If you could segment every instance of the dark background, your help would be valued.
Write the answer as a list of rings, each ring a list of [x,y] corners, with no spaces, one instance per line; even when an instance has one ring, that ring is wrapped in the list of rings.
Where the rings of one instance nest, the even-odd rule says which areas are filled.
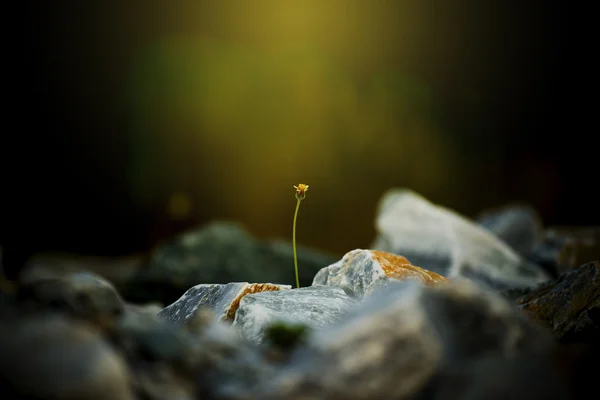
[[[341,254],[355,247],[367,247],[374,235],[373,220],[378,199],[389,187],[408,186],[434,201],[472,218],[485,209],[515,201],[532,203],[547,225],[598,225],[597,177],[597,66],[589,21],[590,11],[567,2],[507,1],[306,2],[277,8],[269,1],[241,2],[108,0],[104,1],[22,1],[17,12],[5,15],[16,23],[5,54],[8,105],[3,138],[2,237],[6,268],[13,268],[31,254],[45,250],[111,256],[147,251],[158,241],[187,228],[221,218],[240,220],[254,235],[289,237],[295,203],[292,185],[301,182],[312,185],[299,216],[299,242]],[[222,85],[224,116],[209,124],[213,95],[201,90],[187,92],[185,78],[181,89],[169,91],[183,67],[193,77],[208,73],[211,93],[220,93],[219,71],[223,65],[230,69]],[[185,38],[175,42],[145,76],[136,69],[152,44],[168,37]],[[349,86],[354,92],[346,104],[331,96],[337,114],[318,102]],[[163,72],[170,53],[183,57],[173,72]],[[285,57],[304,45],[309,50],[294,64]],[[238,92],[228,87],[255,89],[233,106]],[[186,58],[198,37],[209,44]],[[180,113],[174,104],[195,104],[200,108]],[[153,103],[140,118],[136,111],[144,101]],[[265,80],[248,83],[246,77],[260,74]],[[178,93],[198,93],[179,103]],[[209,122],[198,116],[197,110],[206,110]],[[169,211],[169,200],[184,211]],[[285,116],[272,123],[268,115]],[[271,71],[284,71],[271,79]],[[380,111],[387,122],[379,124]],[[279,112],[267,108],[283,105]],[[424,98],[424,107],[413,105]],[[131,162],[141,154],[142,163]]]

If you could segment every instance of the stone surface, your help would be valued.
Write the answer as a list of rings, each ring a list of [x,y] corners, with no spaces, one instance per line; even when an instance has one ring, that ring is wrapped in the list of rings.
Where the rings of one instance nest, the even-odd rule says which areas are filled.
[[[56,310],[67,312],[75,316],[92,320],[112,320],[123,312],[125,305],[119,293],[109,281],[91,272],[75,272],[54,278],[40,279],[31,281],[20,287],[19,294],[20,299],[33,301],[42,307],[49,307]]]
[[[545,267],[556,275],[569,271],[582,265],[588,262],[600,259],[600,226],[590,226],[592,227],[578,228],[574,227],[550,228],[546,229],[543,233],[541,242],[533,249],[529,257],[533,261]]]
[[[516,301],[520,309],[534,320],[552,329],[556,338],[563,341],[593,340],[600,340],[600,261],[595,261],[563,274],[557,280],[541,286],[520,297]]]
[[[208,307],[220,319],[226,321],[233,322],[241,300],[244,296],[249,294],[267,291],[275,291],[291,289],[290,285],[281,285],[266,283],[231,282],[225,285],[221,284],[203,284],[194,286],[184,293],[182,297],[172,304],[160,311],[158,315],[166,320],[177,323],[185,323],[193,319],[198,311],[204,306]]]
[[[518,354],[514,356],[484,356],[476,360],[445,371],[434,378],[431,387],[425,390],[429,394],[420,399],[450,400],[511,399],[543,400],[550,399],[574,399],[579,397],[571,397],[572,392],[561,371],[553,354],[549,353]]]
[[[529,256],[533,249],[541,242],[543,225],[541,218],[535,209],[529,205],[521,204],[515,204],[488,210],[480,214],[476,220],[479,225],[487,229],[511,247],[516,252],[525,257]]]
[[[232,326],[239,329],[243,338],[255,343],[262,342],[265,328],[269,324],[281,321],[292,323],[306,324],[313,328],[321,328],[331,325],[341,317],[355,302],[340,288],[325,286],[313,286],[293,290],[265,292],[244,296],[241,301]]]
[[[78,400],[101,400],[105,399],[124,400],[135,400],[134,395],[130,387],[130,372],[125,362],[117,352],[89,325],[71,320],[62,316],[49,314],[5,317],[0,322],[0,392],[3,398],[25,398]]]
[[[53,252],[55,253],[39,253],[29,258],[24,265],[18,276],[18,281],[22,284],[28,284],[34,281],[55,278],[59,278],[79,272],[90,272],[102,277],[117,286],[128,280],[142,263],[143,257],[140,255],[133,255],[117,258],[105,257],[87,256],[74,254]]]
[[[221,323],[211,323],[204,330],[198,344],[200,350],[196,358],[196,382],[199,396],[203,399],[243,400],[258,399],[252,393],[259,387],[272,379],[278,366],[267,362],[258,348],[240,337],[239,333],[235,327]],[[281,293],[279,292],[262,292],[266,293]]]
[[[133,385],[137,398],[160,399],[170,398],[183,399],[195,399],[196,390],[193,380],[195,363],[199,351],[197,342],[184,330],[174,325],[169,324],[154,316],[134,310],[129,310],[119,321],[112,334],[114,344],[124,355],[134,376]]]
[[[126,312],[129,311],[141,314],[153,316],[157,316],[165,307],[159,303],[149,303],[141,305],[135,304],[126,304],[125,307]]]
[[[315,331],[304,351],[297,351],[288,365],[283,367],[272,381],[266,384],[255,398],[288,400],[313,398],[326,399],[404,399],[413,398],[445,371],[491,356],[507,357],[522,351],[542,351],[553,345],[550,333],[531,323],[501,296],[467,281],[457,281],[435,287],[428,287],[415,282],[405,281],[388,285],[361,302],[338,323],[326,329]]]
[[[378,235],[371,248],[405,256],[411,263],[449,278],[466,277],[498,289],[527,286],[548,280],[549,276],[543,269],[525,260],[488,230],[481,227],[451,210],[434,204],[411,190],[405,189],[394,189],[386,193],[380,202],[376,223]]]
[[[320,270],[316,275],[313,281],[313,285],[328,285],[342,288],[350,297],[361,299],[393,280],[415,280],[429,286],[435,285],[447,281],[447,279],[433,272],[414,266],[404,257],[381,251],[357,249],[346,253],[341,260]]]
[[[230,282],[279,282],[283,284],[295,284],[295,280],[292,247],[291,243],[280,240],[259,240],[250,235],[239,223],[219,221],[184,233],[158,246],[152,251],[148,260],[120,289],[129,302],[142,303],[157,301],[167,304],[174,302],[190,287],[200,284],[226,284]],[[309,286],[318,270],[336,261],[337,257],[298,244],[299,275],[301,286]]]
[[[123,315],[111,336],[114,343],[125,356],[134,376],[134,385],[138,398],[159,400],[176,398],[181,399],[244,399],[248,392],[248,388],[265,381],[273,374],[273,367],[264,361],[256,348],[240,338],[238,332],[229,324],[223,323],[208,309],[204,309],[202,319],[195,319],[196,325],[192,327],[171,323],[161,318],[132,310]]]
[[[126,304],[122,312],[112,316],[114,323],[104,326],[92,323],[85,313],[74,313],[52,302],[32,301],[32,292],[9,294],[0,300],[0,393],[7,398],[23,398],[27,392],[35,398],[93,399],[266,400],[314,399],[333,400],[392,399],[428,400],[498,398],[583,398],[594,387],[595,369],[587,367],[598,360],[598,340],[588,328],[597,315],[594,309],[578,306],[586,303],[593,304],[598,268],[596,263],[593,270],[586,266],[563,275],[552,287],[556,288],[569,281],[568,289],[556,296],[554,318],[563,315],[573,316],[576,323],[568,326],[568,332],[576,331],[579,336],[575,341],[569,332],[561,340],[580,342],[558,346],[550,328],[533,320],[499,293],[459,277],[438,285],[429,286],[414,280],[393,280],[359,301],[351,299],[340,287],[322,286],[248,294],[242,298],[235,319],[248,318],[246,327],[225,322],[206,305],[198,308],[190,324],[172,323],[156,315],[157,304],[138,305]],[[276,340],[247,340],[243,334],[260,332],[267,327],[265,335],[276,335]],[[87,283],[75,287],[93,292],[98,288]],[[589,334],[581,336],[582,325]]]

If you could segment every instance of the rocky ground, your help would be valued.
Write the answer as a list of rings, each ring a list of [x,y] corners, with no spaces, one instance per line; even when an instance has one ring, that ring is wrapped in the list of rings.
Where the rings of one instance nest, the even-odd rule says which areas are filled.
[[[292,243],[254,239],[241,225],[222,221],[185,233],[159,245],[146,257],[112,260],[45,255],[30,259],[16,283],[3,281],[0,300],[0,398],[47,399],[183,400],[194,399],[334,400],[385,399],[561,399],[595,398],[599,394],[593,378],[598,374],[600,335],[600,227],[570,228],[546,228],[533,208],[517,204],[486,212],[473,221],[435,204],[408,189],[393,189],[381,199],[376,216],[377,237],[362,249],[350,249],[341,259],[314,249],[299,247],[300,289],[293,288]]]

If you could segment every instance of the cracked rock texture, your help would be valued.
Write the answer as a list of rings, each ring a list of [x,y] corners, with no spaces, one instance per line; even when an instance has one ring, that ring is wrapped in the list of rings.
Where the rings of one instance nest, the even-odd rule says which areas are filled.
[[[255,343],[261,343],[264,337],[264,331],[267,325],[276,322],[284,322],[294,324],[305,324],[312,328],[317,329],[332,325],[355,303],[342,289],[336,287],[322,286],[313,286],[293,290],[264,292],[245,296],[241,301],[232,326],[239,328],[242,337]]]
[[[249,294],[267,291],[278,291],[292,288],[288,285],[280,285],[265,283],[232,282],[227,284],[202,284],[194,286],[185,292],[177,301],[160,311],[158,315],[166,320],[177,323],[187,323],[193,320],[201,310],[205,307],[211,310],[219,319],[231,322],[234,320],[236,312],[243,297]]]
[[[520,309],[531,318],[541,324],[550,328],[554,333],[557,339],[565,341],[596,339],[600,338],[600,261],[593,261],[578,268],[562,274],[557,280],[541,286],[520,297],[516,301]]]

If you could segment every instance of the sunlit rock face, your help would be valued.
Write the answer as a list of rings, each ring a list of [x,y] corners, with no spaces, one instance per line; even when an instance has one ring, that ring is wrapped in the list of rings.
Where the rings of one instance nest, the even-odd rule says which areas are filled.
[[[267,291],[274,291],[290,289],[290,285],[279,285],[267,283],[260,283],[235,282],[226,284],[203,284],[194,286],[184,293],[181,298],[158,313],[159,317],[176,323],[186,323],[192,321],[198,313],[205,307],[211,310],[215,314],[218,319],[231,322],[233,321],[241,300],[244,296],[249,294]]]
[[[415,280],[425,285],[432,286],[447,280],[438,274],[413,265],[405,257],[382,251],[357,249],[347,253],[341,260],[320,270],[316,275],[313,281],[313,285],[327,285],[341,288],[352,297],[360,299],[392,281],[403,280]]]
[[[376,220],[377,237],[372,246],[375,249],[403,255],[416,265],[449,278],[458,277],[466,277],[483,284],[496,288],[507,288],[528,286],[549,280],[549,276],[543,269],[525,260],[505,243],[488,230],[451,210],[432,203],[418,194],[408,189],[393,189],[386,193],[380,202],[378,214]]]
[[[355,302],[341,288],[324,286],[314,286],[290,290],[265,292],[244,296],[237,311],[233,325],[239,329],[242,336],[251,341],[257,343],[262,342],[265,328],[271,323],[282,322],[297,324],[305,324],[313,329],[317,329],[329,326],[338,320]]]

